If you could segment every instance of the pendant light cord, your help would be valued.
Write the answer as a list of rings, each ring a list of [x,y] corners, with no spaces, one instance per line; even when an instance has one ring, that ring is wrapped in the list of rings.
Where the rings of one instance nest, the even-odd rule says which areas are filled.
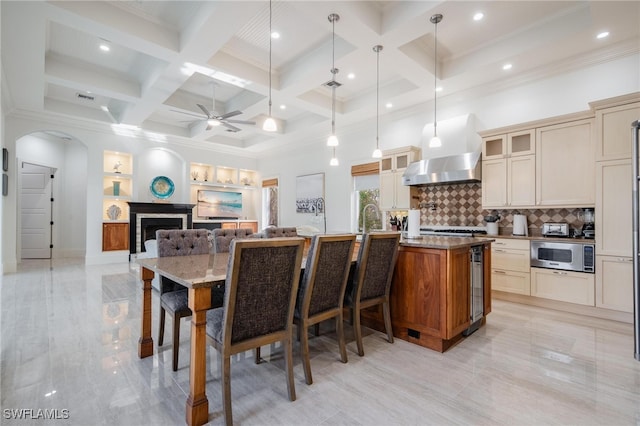
[[[269,3],[269,117],[271,117],[272,103],[272,1],[270,0]]]
[[[379,55],[381,47],[382,46],[376,46],[377,60],[377,79],[376,102],[376,149],[379,149]]]
[[[331,69],[332,75],[332,81],[335,82],[335,73],[336,75],[335,63],[335,16],[332,20],[332,71]],[[335,92],[336,88],[335,83],[332,87],[332,135],[335,135],[335,113],[336,97]]]
[[[436,19],[435,26],[435,52],[434,57],[435,61],[434,70],[434,138],[437,137],[437,77],[438,59],[437,52],[438,48],[437,37],[437,31],[438,23]]]

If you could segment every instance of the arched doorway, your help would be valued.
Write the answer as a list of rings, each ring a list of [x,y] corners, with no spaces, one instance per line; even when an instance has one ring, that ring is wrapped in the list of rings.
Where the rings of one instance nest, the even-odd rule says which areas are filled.
[[[87,160],[87,147],[76,138],[68,134],[55,131],[39,131],[19,138],[16,142],[16,155],[20,172],[17,177],[18,188],[17,209],[17,259],[38,258],[48,258],[84,257],[86,250]],[[45,249],[49,239],[49,250]],[[50,215],[46,215],[48,206]]]

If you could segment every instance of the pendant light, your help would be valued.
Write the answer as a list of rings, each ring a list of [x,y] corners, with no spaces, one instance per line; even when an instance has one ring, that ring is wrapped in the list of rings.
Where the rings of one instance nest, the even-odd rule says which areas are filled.
[[[377,69],[376,77],[377,75],[376,92],[376,147],[372,154],[372,158],[382,158],[382,153],[379,147],[379,52],[384,49],[382,45],[377,45],[373,47],[373,51],[376,52],[377,58]]]
[[[341,85],[335,80],[336,74],[340,71],[335,66],[335,24],[340,18],[338,14],[333,13],[328,16],[328,20],[332,23],[332,67],[331,71],[332,75],[332,80],[324,85],[331,87],[332,93],[332,107],[331,134],[327,141],[327,146],[334,147],[339,145],[339,141],[335,133],[335,121],[336,99],[335,89]],[[335,157],[335,148],[334,151],[334,158],[332,158],[332,164],[335,160],[337,166],[337,160]]]
[[[272,1],[270,0],[269,3],[269,105],[269,113],[267,118],[263,124],[263,131],[273,132],[277,131],[277,125],[271,114],[272,106]]]
[[[430,17],[430,22],[435,25],[435,34],[434,39],[435,43],[434,62],[434,129],[434,135],[429,144],[429,148],[437,148],[442,146],[442,143],[440,139],[437,135],[437,70],[438,66],[437,45],[437,24],[442,21],[444,15],[436,14]]]

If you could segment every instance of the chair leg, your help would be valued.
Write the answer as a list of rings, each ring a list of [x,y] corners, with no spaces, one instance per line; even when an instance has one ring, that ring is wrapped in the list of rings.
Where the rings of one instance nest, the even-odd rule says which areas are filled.
[[[354,329],[356,340],[358,352],[359,356],[364,356],[363,344],[362,339],[361,320],[360,315],[360,311],[359,307],[353,308],[354,325]]]
[[[314,326],[314,334],[316,337],[320,335],[320,323],[316,323]]]
[[[336,322],[336,330],[341,358],[341,362],[346,363],[348,362],[347,356],[345,340],[343,321],[343,317],[341,313],[335,318]]]
[[[230,357],[227,356],[220,353],[220,360],[222,372],[222,392],[223,406],[225,421],[226,426],[232,426],[233,424],[232,412],[231,397],[230,374]]]
[[[254,349],[254,360],[255,364],[259,364],[261,361],[261,352],[260,347],[258,347]]]
[[[393,343],[394,341],[393,336],[393,332],[391,323],[390,312],[389,302],[387,302],[389,301],[383,302],[383,312],[385,327],[386,332],[389,343]]]
[[[295,387],[293,369],[293,341],[292,330],[290,330],[287,338],[285,342],[283,342],[285,345],[285,359],[287,374],[287,388],[290,401],[295,401],[296,399]]]
[[[311,385],[313,383],[311,370],[310,366],[309,345],[308,333],[304,332],[305,333],[298,333],[301,334],[301,342],[300,344],[302,360],[305,377],[305,381],[307,385]],[[300,322],[299,329],[306,328],[306,324]]]
[[[180,322],[181,318],[175,314],[173,317],[173,361],[172,365],[173,371],[177,371],[178,367],[179,344],[180,338]]]
[[[165,309],[162,307],[160,307],[159,325],[158,342],[158,346],[162,346],[163,344],[164,333],[165,319]]]

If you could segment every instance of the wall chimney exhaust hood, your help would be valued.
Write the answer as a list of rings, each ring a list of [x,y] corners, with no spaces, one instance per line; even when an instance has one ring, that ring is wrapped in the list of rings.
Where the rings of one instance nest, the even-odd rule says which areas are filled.
[[[402,180],[404,186],[419,186],[452,183],[481,182],[481,151],[442,157],[425,159],[410,164],[403,175]]]

